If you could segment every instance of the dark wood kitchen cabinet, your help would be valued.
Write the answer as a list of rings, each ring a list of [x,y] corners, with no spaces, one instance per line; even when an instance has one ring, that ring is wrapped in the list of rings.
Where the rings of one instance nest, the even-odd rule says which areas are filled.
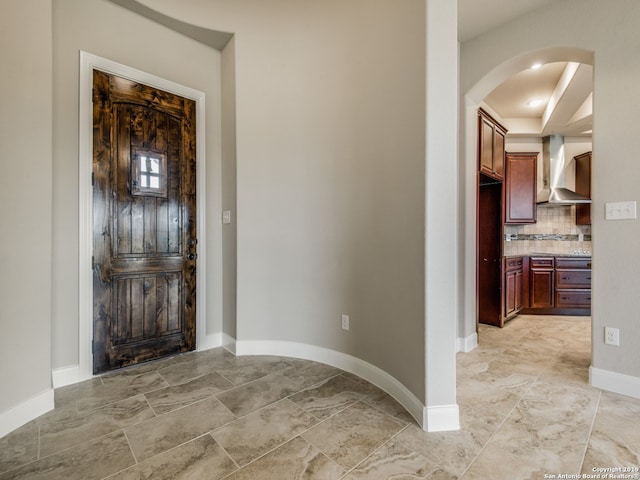
[[[555,307],[558,309],[591,309],[591,258],[583,257],[556,257],[555,276],[556,287],[555,294]]]
[[[591,315],[591,257],[573,256],[532,256],[529,260],[529,276],[528,280],[529,302],[523,309],[523,313],[538,314],[573,315]]]
[[[502,218],[502,200],[503,196],[502,183],[479,173],[477,224],[477,298],[478,323],[502,327],[504,322],[503,314],[502,275],[503,243],[501,240],[504,236]]]
[[[538,153],[535,152],[519,153],[506,153],[505,158],[505,178],[504,183],[505,187],[505,224],[529,224],[536,223],[537,177],[537,165]]]
[[[575,167],[575,192],[591,199],[591,179],[592,157],[592,152],[587,152],[574,157]],[[591,204],[578,204],[576,207],[576,225],[591,225]]]
[[[478,146],[479,172],[492,178],[498,180],[503,180],[504,176],[505,142],[505,138],[507,130],[488,114],[484,110],[478,109]]]
[[[504,278],[504,321],[508,320],[516,316],[523,309],[523,298],[524,276],[523,257],[505,257],[503,262]]]
[[[529,297],[529,307],[533,309],[550,309],[554,307],[554,267],[555,261],[554,257],[531,257],[530,262]]]

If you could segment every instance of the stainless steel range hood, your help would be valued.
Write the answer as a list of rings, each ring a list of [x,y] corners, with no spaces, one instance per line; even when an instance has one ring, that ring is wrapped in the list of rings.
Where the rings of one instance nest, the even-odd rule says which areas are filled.
[[[566,188],[565,183],[565,173],[564,138],[559,135],[552,135],[543,139],[542,164],[543,184],[537,195],[537,204],[563,205],[584,204],[591,203],[591,199]]]

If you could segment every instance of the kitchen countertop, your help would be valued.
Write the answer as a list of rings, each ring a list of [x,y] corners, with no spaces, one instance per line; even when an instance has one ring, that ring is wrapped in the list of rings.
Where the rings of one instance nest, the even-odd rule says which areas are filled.
[[[528,252],[530,253],[514,254],[505,255],[505,258],[530,257],[564,257],[591,258],[592,255],[589,253],[572,253],[562,254],[554,253],[532,252]]]

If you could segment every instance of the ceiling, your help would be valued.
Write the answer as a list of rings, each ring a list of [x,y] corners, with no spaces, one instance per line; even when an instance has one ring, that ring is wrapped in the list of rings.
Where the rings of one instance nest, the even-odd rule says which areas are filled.
[[[552,134],[568,136],[590,136],[591,118],[592,66],[562,63],[546,64],[537,70],[528,69],[515,75],[500,85],[484,99],[485,107],[499,117],[511,136],[546,136]],[[529,12],[549,6],[553,2],[559,2],[564,0],[458,0],[458,39],[463,43]],[[232,35],[222,32],[215,32],[183,23],[165,16],[147,7],[138,0],[110,0],[118,4],[221,50]],[[544,103],[532,108],[527,105],[531,99],[540,99]]]
[[[510,135],[542,137],[552,134],[568,136],[590,136],[592,124],[592,86],[593,70],[590,65],[559,62],[544,65],[537,69],[527,69],[513,76],[500,85],[484,99],[485,106],[497,114],[508,129]],[[458,39],[463,43],[491,30],[520,16],[562,0],[458,0]],[[541,103],[536,106],[529,106],[529,101],[538,99]]]
[[[460,42],[464,42],[503,24],[507,23],[515,18],[561,0],[458,0],[458,38]]]

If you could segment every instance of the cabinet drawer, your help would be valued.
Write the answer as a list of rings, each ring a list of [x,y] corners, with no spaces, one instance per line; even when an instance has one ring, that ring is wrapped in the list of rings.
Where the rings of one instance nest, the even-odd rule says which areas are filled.
[[[551,270],[554,266],[554,258],[552,257],[531,257],[531,268],[542,268],[547,269],[551,268]]]
[[[555,274],[556,276],[556,288],[590,288],[591,284],[591,270],[556,270]]]
[[[591,290],[556,290],[556,308],[590,308],[591,304]]]
[[[592,262],[590,257],[557,257],[556,260],[556,268],[563,269],[591,269]]]
[[[519,270],[523,268],[523,258],[521,257],[512,257],[510,258],[505,258],[505,267],[506,271],[508,271]]]

